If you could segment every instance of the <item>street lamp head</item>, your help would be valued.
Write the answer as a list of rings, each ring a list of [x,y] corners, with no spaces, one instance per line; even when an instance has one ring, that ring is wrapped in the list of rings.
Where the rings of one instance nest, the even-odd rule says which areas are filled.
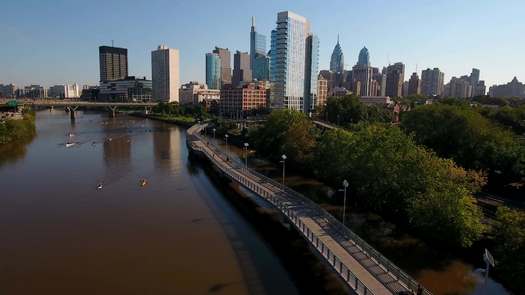
[[[216,130],[216,128],[213,128],[213,132],[217,131]]]
[[[249,147],[249,143],[244,143],[245,148],[246,147]]]
[[[349,185],[348,181],[346,180],[347,179],[343,180],[343,187],[347,188]]]
[[[288,157],[284,154],[280,157],[284,160],[288,159],[286,158]]]
[[[228,138],[230,136],[227,134],[225,134],[225,138]]]

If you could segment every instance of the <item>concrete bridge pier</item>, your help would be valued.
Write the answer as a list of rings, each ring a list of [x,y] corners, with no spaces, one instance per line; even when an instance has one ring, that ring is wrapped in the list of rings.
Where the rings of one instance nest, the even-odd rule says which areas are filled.
[[[49,109],[50,113],[51,112],[54,110],[54,106],[50,106]]]
[[[116,106],[108,106],[108,108],[111,112],[111,115],[113,118],[116,117],[117,108],[119,107]]]
[[[152,108],[153,107],[145,106],[144,109],[144,114],[147,115],[151,112]]]
[[[78,108],[78,106],[66,106],[65,109],[68,113],[69,112],[71,120],[74,120],[75,118],[75,113]]]

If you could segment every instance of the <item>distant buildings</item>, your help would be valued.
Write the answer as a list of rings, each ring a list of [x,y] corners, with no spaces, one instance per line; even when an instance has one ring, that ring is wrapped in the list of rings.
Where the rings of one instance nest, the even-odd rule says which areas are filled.
[[[389,65],[386,69],[386,90],[385,95],[396,98],[397,97],[403,97],[403,87],[404,79],[405,65],[399,62],[392,65]]]
[[[337,41],[337,42],[332,53],[330,61],[330,71],[336,73],[343,73],[344,69],[344,55],[341,48],[339,41],[339,35]]]
[[[328,94],[328,82],[323,76],[319,74],[318,76],[317,85],[317,99],[315,102],[316,104],[315,109],[317,109],[326,105]]]
[[[489,92],[489,96],[494,97],[510,97],[525,98],[525,85],[522,83],[518,81],[516,77],[514,77],[511,82],[507,83],[508,84],[496,85],[490,87]]]
[[[151,51],[152,79],[152,95],[153,99],[168,102],[179,102],[180,73],[179,70],[179,50],[169,48],[163,45],[159,45],[157,50]]]
[[[422,71],[421,82],[421,91],[422,95],[427,96],[442,96],[444,92],[444,73],[437,68],[432,69],[428,68],[428,69]]]
[[[21,97],[35,99],[39,99],[46,98],[48,95],[47,90],[45,87],[38,85],[28,85],[30,86],[26,86],[22,89],[17,89],[16,91],[16,95],[17,97]]]
[[[305,66],[305,89],[303,101],[303,110],[305,113],[309,113],[313,111],[318,103],[316,102],[317,98],[317,79],[319,71],[318,69],[319,59],[319,38],[315,35],[309,35],[306,40],[306,48],[305,55],[306,53]]]
[[[255,26],[255,17],[252,17],[252,24],[250,34],[250,67],[252,74],[253,79],[262,80],[269,80],[269,71],[268,69],[269,59],[266,54],[267,54],[266,43],[266,36],[261,34],[256,31]]]
[[[116,80],[123,79],[128,76],[128,62],[127,49],[107,46],[100,46],[99,49],[100,76],[100,81],[103,82]]]
[[[16,87],[14,84],[10,84],[4,85],[5,84],[0,84],[0,97],[10,98],[14,98],[16,94],[15,91],[16,91]]]
[[[209,89],[221,89],[221,60],[219,54],[215,53],[206,53],[206,83]]]
[[[218,55],[220,62],[220,85],[218,88],[214,88],[219,90],[222,85],[231,84],[232,82],[231,55],[229,49],[225,48],[223,48],[215,47],[215,48],[212,53],[214,53]]]
[[[479,81],[480,75],[480,70],[473,68],[470,75],[464,75],[458,78],[456,77],[452,77],[449,83],[445,85],[445,89],[444,94],[445,97],[466,98],[485,95],[486,90],[484,81]]]
[[[420,80],[418,75],[415,71],[411,76],[408,82],[408,90],[407,92],[408,96],[413,96],[420,95],[421,93]]]
[[[307,96],[305,102],[305,94],[316,93],[310,88],[317,83],[312,83],[312,79],[316,80],[317,72],[312,77],[311,73],[317,68],[318,44],[315,37],[312,37],[309,55],[307,57],[307,38],[312,35],[310,31],[310,24],[306,18],[289,11],[284,11],[277,14],[277,27],[272,33],[272,44],[270,60],[270,75],[272,84],[271,89],[271,102],[273,107],[294,109],[308,113],[311,111],[312,103],[312,99]],[[307,67],[307,59],[310,61],[308,69]]]
[[[152,99],[152,81],[145,78],[140,79],[133,76],[129,76],[124,79],[101,82],[99,88],[98,99],[109,101],[129,102],[136,101],[148,101]]]
[[[65,85],[57,85],[51,86],[48,90],[48,97],[51,98],[57,98],[62,99],[66,98],[69,99],[74,98],[78,98],[81,96],[82,90],[78,84],[73,84],[69,85],[67,84]]]
[[[236,51],[234,55],[234,63],[233,76],[232,83],[234,87],[238,87],[244,82],[252,82],[252,74],[250,68],[250,55],[245,52]]]
[[[365,67],[370,67],[370,57],[368,49],[365,47],[363,47],[360,52],[359,55],[357,65]]]
[[[220,111],[222,115],[233,117],[241,117],[246,112],[252,110],[263,109],[268,107],[267,90],[267,82],[263,81],[253,82],[244,84],[240,87],[234,87],[231,85],[225,85],[220,91]]]
[[[373,68],[369,66],[358,63],[352,69],[353,86],[352,88],[357,95],[362,96],[370,96],[375,94],[372,88],[373,74]],[[361,60],[361,53],[360,58]]]
[[[204,106],[206,110],[212,111],[216,111],[220,98],[220,90],[216,89],[208,89],[207,84],[201,84],[197,82],[191,82],[182,85],[179,92],[181,104],[191,104],[195,105],[200,104]]]

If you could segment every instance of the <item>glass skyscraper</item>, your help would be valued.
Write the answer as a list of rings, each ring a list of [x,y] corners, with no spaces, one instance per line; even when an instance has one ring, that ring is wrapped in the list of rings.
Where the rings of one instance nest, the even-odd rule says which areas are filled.
[[[317,96],[317,85],[319,57],[319,38],[315,35],[310,35],[306,41],[306,47],[305,82],[304,107],[304,112],[308,114],[314,110],[316,104]]]
[[[368,49],[365,47],[363,47],[360,52],[359,54],[358,61],[357,65],[369,67],[370,65],[370,58]]]
[[[221,89],[221,60],[218,54],[214,53],[206,53],[206,83],[209,89]]]
[[[338,35],[337,43],[335,47],[331,56],[330,65],[330,71],[336,73],[343,73],[344,69],[344,57],[339,41],[339,37]]]
[[[266,54],[266,36],[258,33],[255,28],[255,17],[252,17],[252,23],[250,35],[250,68],[252,71],[252,78],[259,80],[269,80],[269,75],[268,70],[269,66],[268,64],[269,60]]]
[[[303,111],[308,111],[309,107],[305,107],[305,93],[311,90],[305,89],[307,85],[305,82],[307,69],[306,66],[307,58],[306,47],[307,39],[310,35],[310,25],[306,18],[289,11],[279,12],[277,18],[277,26],[276,30],[272,31],[271,66],[271,78],[272,82],[271,95],[271,101],[272,107],[293,109]],[[311,56],[318,55],[318,45],[312,47]],[[317,62],[317,57],[314,59],[308,58]]]

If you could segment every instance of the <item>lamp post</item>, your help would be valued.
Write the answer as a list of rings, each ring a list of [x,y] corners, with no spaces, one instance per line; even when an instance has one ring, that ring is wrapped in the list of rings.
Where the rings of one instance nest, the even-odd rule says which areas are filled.
[[[245,156],[245,168],[248,169],[248,151],[249,143],[245,142],[244,144]]]
[[[213,138],[215,141],[215,138],[216,128],[214,128],[212,129],[213,133]]]
[[[342,184],[343,184],[344,195],[343,206],[343,215],[342,217],[343,225],[345,225],[345,221],[346,205],[346,201],[347,189],[349,185],[348,181],[345,179]]]
[[[225,134],[225,139],[227,154],[227,159],[229,159],[229,150],[228,141],[229,135],[227,134]]]
[[[282,160],[283,161],[279,161],[283,164],[282,177],[282,184],[284,187],[285,183],[285,162],[287,158],[288,157],[284,154],[281,156]]]

